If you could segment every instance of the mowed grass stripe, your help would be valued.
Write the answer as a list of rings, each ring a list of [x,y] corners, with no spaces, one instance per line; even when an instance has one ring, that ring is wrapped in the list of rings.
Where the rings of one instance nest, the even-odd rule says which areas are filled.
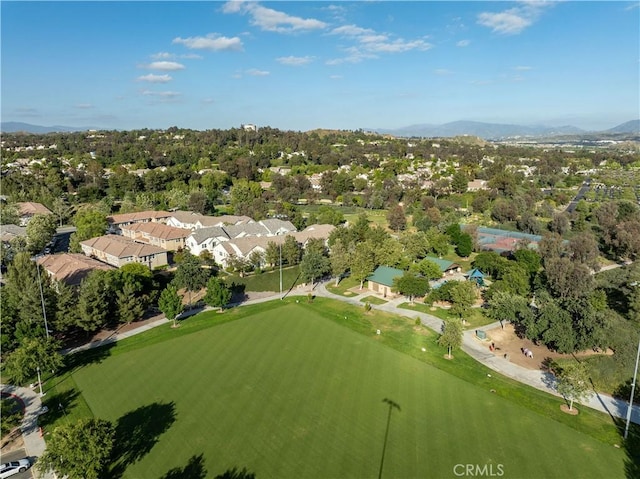
[[[402,409],[392,412],[384,465],[383,477],[454,477],[453,468],[457,463],[504,464],[505,477],[624,477],[622,452],[387,347],[321,317],[302,304],[277,305],[256,315],[115,356],[75,372],[74,377],[96,416],[116,420],[127,412],[154,402],[175,403],[176,420],[142,460],[128,468],[125,478],[157,478],[176,466],[184,467],[191,456],[203,454],[210,478],[232,467],[246,467],[260,478],[378,477],[388,412],[384,397],[394,400]]]

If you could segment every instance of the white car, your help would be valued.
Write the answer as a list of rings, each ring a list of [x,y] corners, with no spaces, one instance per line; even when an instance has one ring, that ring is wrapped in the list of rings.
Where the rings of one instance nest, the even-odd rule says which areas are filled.
[[[0,479],[7,478],[19,473],[27,470],[31,465],[30,460],[25,458],[17,461],[13,461],[0,465]]]

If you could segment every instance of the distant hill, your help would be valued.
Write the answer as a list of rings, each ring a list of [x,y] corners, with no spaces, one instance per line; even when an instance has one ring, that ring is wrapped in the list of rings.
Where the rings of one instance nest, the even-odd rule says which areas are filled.
[[[456,121],[440,125],[426,124],[412,125],[397,129],[371,129],[380,133],[386,133],[398,136],[439,137],[446,137],[470,135],[486,139],[495,139],[520,136],[533,137],[564,135],[586,133],[582,129],[572,126],[551,127],[542,125],[531,126],[527,125],[505,124],[488,123],[472,121]]]
[[[605,131],[608,133],[629,133],[640,134],[640,119],[636,120],[632,120],[624,123]]]
[[[21,132],[28,133],[43,134],[55,132],[67,132],[86,131],[91,128],[84,128],[64,126],[57,125],[51,126],[42,126],[19,122],[0,122],[0,131],[4,133],[17,133]]]

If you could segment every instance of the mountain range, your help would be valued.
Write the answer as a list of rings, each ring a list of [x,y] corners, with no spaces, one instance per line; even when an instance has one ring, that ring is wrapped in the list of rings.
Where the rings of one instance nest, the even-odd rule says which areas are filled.
[[[449,137],[469,135],[489,140],[513,137],[529,137],[536,138],[572,135],[600,135],[625,134],[640,135],[640,119],[626,122],[607,130],[599,131],[588,131],[570,125],[555,127],[540,125],[524,125],[491,123],[471,121],[458,121],[442,124],[417,124],[395,129],[375,128],[366,128],[365,131],[374,131],[381,134],[389,134],[401,137]],[[4,133],[11,133],[20,132],[42,134],[54,132],[65,132],[86,131],[90,129],[101,129],[92,127],[44,126],[18,122],[1,122],[0,131]]]
[[[511,137],[550,137],[571,135],[616,134],[640,134],[640,120],[631,120],[604,131],[588,131],[570,125],[553,127],[542,125],[523,125],[490,123],[471,121],[457,121],[444,124],[422,124],[412,125],[396,129],[371,128],[366,131],[374,131],[381,134],[388,134],[405,137],[448,137],[468,135],[475,136],[485,139],[499,139]]]

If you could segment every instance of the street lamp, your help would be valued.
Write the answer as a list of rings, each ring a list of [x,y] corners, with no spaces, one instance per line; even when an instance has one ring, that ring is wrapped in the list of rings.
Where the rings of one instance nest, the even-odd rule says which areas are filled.
[[[638,345],[638,350],[636,359],[633,379],[630,398],[627,410],[625,431],[624,434],[624,439],[627,439],[630,422],[633,404],[637,375],[639,359],[640,359],[640,339]]]
[[[40,368],[41,367],[37,366],[37,371],[38,381],[40,393],[40,397],[42,397],[46,394],[43,393],[42,386],[40,370]]]
[[[280,295],[282,295],[282,242],[280,242],[279,245],[279,271],[280,289]]]
[[[47,321],[45,305],[42,285],[39,268],[39,265],[36,260],[36,267],[37,271],[39,288],[40,292],[42,310],[45,328],[46,336],[48,340],[49,338],[49,333]]]

